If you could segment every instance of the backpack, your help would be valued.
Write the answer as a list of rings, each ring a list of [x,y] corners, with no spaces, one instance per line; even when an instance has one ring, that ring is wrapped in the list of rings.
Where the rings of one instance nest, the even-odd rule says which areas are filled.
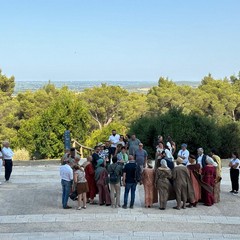
[[[119,178],[119,177],[116,172],[117,171],[115,171],[118,165],[116,164],[115,168],[111,170],[113,171],[110,173],[109,182],[112,184],[116,184],[118,182]]]

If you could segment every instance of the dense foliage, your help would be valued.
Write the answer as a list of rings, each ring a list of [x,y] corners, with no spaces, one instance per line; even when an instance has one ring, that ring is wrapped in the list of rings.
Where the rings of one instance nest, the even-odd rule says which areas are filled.
[[[142,140],[149,152],[154,153],[154,141],[159,134],[166,136],[171,135],[179,147],[181,142],[188,142],[190,150],[194,152],[198,146],[202,146],[208,151],[213,147],[218,149],[222,157],[228,157],[233,150],[240,150],[240,98],[239,94],[240,88],[240,75],[222,79],[214,79],[210,74],[203,79],[200,85],[196,88],[189,86],[179,86],[167,78],[160,78],[157,86],[152,87],[146,95],[138,93],[131,93],[120,87],[103,84],[99,87],[87,89],[82,93],[71,92],[66,86],[59,90],[50,82],[41,89],[34,92],[27,91],[13,96],[15,81],[14,77],[8,77],[0,72],[0,141],[9,139],[14,149],[26,149],[32,157],[43,158],[53,158],[61,156],[63,149],[63,134],[65,130],[69,129],[76,140],[92,148],[97,142],[107,140],[113,128],[123,135],[130,132],[135,132],[138,138]]]

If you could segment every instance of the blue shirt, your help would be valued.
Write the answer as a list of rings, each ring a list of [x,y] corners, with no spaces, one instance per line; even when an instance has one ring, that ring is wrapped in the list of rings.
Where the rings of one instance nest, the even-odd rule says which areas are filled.
[[[130,161],[130,162],[126,164],[123,170],[124,174],[125,172],[126,174],[125,182],[128,183],[134,183],[138,182],[136,180],[136,173],[137,163],[136,165],[135,161]]]

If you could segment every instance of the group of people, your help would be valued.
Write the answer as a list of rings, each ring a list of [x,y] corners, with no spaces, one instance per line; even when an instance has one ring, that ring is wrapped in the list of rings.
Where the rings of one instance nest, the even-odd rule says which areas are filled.
[[[13,154],[14,154],[12,150],[8,141],[4,141],[3,143],[3,147],[2,149],[0,145],[0,173],[1,175],[2,166],[4,166],[5,170],[5,182],[8,183],[10,179],[12,171],[13,161],[12,163]],[[2,184],[1,181],[0,184]]]
[[[220,201],[221,164],[221,160],[213,148],[207,156],[202,148],[197,148],[197,156],[190,154],[187,148],[187,144],[183,143],[180,150],[176,152],[176,145],[169,136],[164,144],[163,138],[159,136],[156,148],[156,152],[155,163],[148,159],[148,155],[141,142],[134,134],[126,139],[113,130],[111,135],[105,143],[100,143],[95,146],[93,155],[87,157],[87,161],[79,166],[80,157],[73,148],[65,154],[62,159],[63,164],[60,169],[62,181],[63,193],[62,204],[65,209],[71,208],[67,205],[69,193],[76,191],[78,198],[78,205],[77,209],[85,209],[87,201],[91,204],[96,204],[95,200],[97,193],[99,197],[98,205],[112,206],[114,208],[120,207],[120,200],[121,186],[125,187],[124,196],[124,200],[122,208],[134,208],[135,198],[135,193],[137,184],[143,184],[145,196],[145,207],[151,208],[154,203],[159,203],[159,208],[162,210],[166,209],[167,201],[175,199],[177,204],[174,208],[178,210],[188,207],[196,207],[199,202],[203,202],[206,206],[210,206]],[[239,161],[237,153],[235,151],[229,164],[232,184],[232,194],[238,194]],[[128,201],[129,191],[131,193],[130,206]],[[175,161],[173,155],[178,155]]]

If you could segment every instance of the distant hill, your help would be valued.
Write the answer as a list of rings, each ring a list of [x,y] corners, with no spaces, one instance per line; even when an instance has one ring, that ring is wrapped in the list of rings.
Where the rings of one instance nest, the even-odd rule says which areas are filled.
[[[199,86],[201,83],[200,81],[175,81],[176,84],[180,86],[185,85],[190,86],[195,88]]]

